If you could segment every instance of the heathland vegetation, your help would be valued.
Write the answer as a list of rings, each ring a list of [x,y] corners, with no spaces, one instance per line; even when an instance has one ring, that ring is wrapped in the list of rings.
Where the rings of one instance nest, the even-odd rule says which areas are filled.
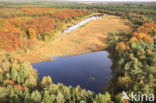
[[[0,103],[58,103],[113,103],[113,101],[116,103],[130,103],[130,101],[122,99],[122,91],[124,90],[129,96],[131,98],[130,92],[139,93],[150,94],[156,95],[156,23],[155,25],[156,20],[155,15],[156,9],[153,3],[125,4],[81,4],[58,4],[54,5],[37,3],[35,4],[27,3],[29,4],[15,3],[11,4],[5,3],[0,3],[0,49],[5,51],[7,55],[1,54],[0,59]],[[108,87],[105,90],[105,94],[96,94],[93,92],[82,89],[78,86],[75,88],[70,86],[68,87],[61,84],[56,84],[52,83],[51,77],[45,77],[40,81],[38,77],[38,73],[27,63],[17,60],[11,56],[10,56],[9,52],[30,47],[37,42],[44,42],[51,41],[55,35],[56,31],[61,31],[64,24],[70,22],[73,20],[77,20],[92,13],[93,12],[103,13],[120,16],[125,19],[129,19],[132,23],[131,25],[134,29],[133,33],[128,34],[122,33],[108,33],[108,50],[111,54],[111,58],[113,61],[112,72],[113,76],[109,83]],[[142,99],[146,100],[146,96]],[[140,101],[136,101],[136,102],[140,103]]]

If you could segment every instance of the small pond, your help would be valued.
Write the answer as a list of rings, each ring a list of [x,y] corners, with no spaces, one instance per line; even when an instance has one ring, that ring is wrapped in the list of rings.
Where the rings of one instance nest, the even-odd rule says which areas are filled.
[[[54,83],[62,83],[67,86],[71,85],[72,86],[80,85],[82,89],[83,88],[89,90],[91,90],[97,93],[100,92],[102,92],[102,88],[105,86],[107,86],[108,82],[112,76],[110,67],[111,69],[112,62],[108,57],[109,53],[106,51],[97,51],[99,52],[95,52],[69,57],[55,57],[55,60],[53,61],[45,61],[38,63],[32,64],[33,67],[36,68],[39,74],[39,76],[40,80],[43,76],[48,76],[48,75],[52,77]]]

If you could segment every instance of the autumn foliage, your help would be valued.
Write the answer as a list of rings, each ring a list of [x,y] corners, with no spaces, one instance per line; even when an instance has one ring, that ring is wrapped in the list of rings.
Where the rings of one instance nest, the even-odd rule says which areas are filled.
[[[131,36],[131,40],[130,41],[135,42],[142,41],[140,40],[147,42],[152,43],[154,38],[155,41],[156,37],[155,39],[156,33],[156,24],[152,23],[145,23],[144,25],[140,26],[137,30],[137,32],[134,32]]]
[[[132,34],[131,42],[132,41],[136,41],[134,42],[142,40],[146,42],[150,42],[151,44],[152,40],[151,38],[148,34],[142,33],[134,33],[136,34]]]
[[[125,47],[128,47],[129,43],[139,43],[141,42],[152,43],[156,41],[156,24],[151,23],[148,23],[144,24],[137,29],[137,31],[136,31],[133,33],[132,33],[129,41],[125,41],[124,43],[124,41],[117,43],[116,48],[115,47],[116,51],[118,51],[120,53],[125,51],[127,48]],[[151,51],[148,50],[149,54]]]
[[[117,41],[113,42],[115,43],[111,45],[113,47],[112,51],[114,51],[112,54],[114,57],[116,63],[113,69],[113,76],[114,76],[111,82],[113,84],[109,84],[113,87],[109,90],[114,89],[114,85],[116,85],[115,90],[114,90],[116,93],[116,99],[121,98],[123,97],[119,95],[121,94],[123,90],[127,91],[128,96],[132,94],[129,93],[129,91],[133,91],[137,92],[138,91],[142,91],[142,93],[147,93],[145,94],[151,93],[155,94],[156,86],[155,87],[155,82],[156,74],[155,76],[156,70],[155,71],[156,65],[156,51],[155,53],[156,47],[155,49],[156,41],[155,37],[156,35],[156,24],[150,23],[146,23],[137,28],[135,32],[129,35],[125,35]],[[128,99],[124,101],[120,103],[129,103]],[[119,37],[122,36],[119,34],[115,34]]]
[[[4,87],[9,84],[12,85],[14,85],[14,82],[11,80],[4,80],[4,81],[2,85]]]
[[[47,32],[55,32],[56,30],[60,30],[64,23],[71,21],[72,19],[76,19],[84,16],[88,14],[88,11],[86,10],[72,9],[64,9],[44,8],[21,8],[17,9],[13,8],[1,8],[0,10],[6,11],[3,13],[5,14],[1,14],[0,23],[0,49],[4,49],[8,51],[15,50],[18,48],[29,47],[31,43],[32,45],[34,42],[34,40],[44,40],[44,37]],[[53,36],[48,36],[51,37]]]
[[[30,28],[28,30],[28,38],[31,39],[36,39],[36,31],[34,29]]]
[[[19,84],[15,85],[14,84],[14,88],[19,90],[23,92],[24,91],[24,87]]]
[[[124,42],[119,42],[116,47],[117,52],[118,51],[122,51],[126,50],[126,46]]]

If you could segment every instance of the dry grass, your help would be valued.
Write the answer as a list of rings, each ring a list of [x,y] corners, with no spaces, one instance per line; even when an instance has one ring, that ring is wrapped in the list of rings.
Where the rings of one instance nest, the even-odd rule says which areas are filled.
[[[132,31],[132,28],[126,24],[130,22],[127,20],[123,20],[118,17],[109,15],[105,15],[101,17],[103,18],[102,19],[94,20],[90,21],[89,23],[84,26],[77,29],[69,33],[62,37],[60,37],[52,42],[45,45],[44,47],[40,47],[36,48],[36,50],[31,51],[28,53],[20,53],[13,56],[16,56],[14,57],[19,59],[28,61],[32,63],[41,61],[42,60],[46,60],[49,58],[51,59],[52,56],[69,56],[85,53],[96,51],[103,50],[107,47],[106,40],[106,39],[108,32],[113,32],[117,33],[120,32],[124,32],[128,33]]]

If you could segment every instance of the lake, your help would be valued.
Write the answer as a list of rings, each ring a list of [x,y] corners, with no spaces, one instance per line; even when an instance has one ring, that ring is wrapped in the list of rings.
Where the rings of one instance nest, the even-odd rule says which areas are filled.
[[[42,79],[43,76],[51,76],[54,83],[62,83],[67,86],[71,85],[72,86],[80,85],[83,89],[91,90],[97,93],[100,92],[102,92],[102,88],[105,86],[107,86],[108,82],[112,76],[111,74],[111,70],[112,62],[108,57],[109,53],[106,51],[97,51],[99,52],[95,52],[68,57],[55,57],[55,60],[53,61],[43,61],[39,63],[32,64],[33,67],[36,68],[39,74],[39,78]]]
[[[48,76],[48,75],[52,77],[54,83],[62,83],[67,86],[71,85],[72,86],[76,87],[78,85],[82,86],[80,87],[89,90],[91,90],[97,93],[101,92],[102,94],[103,90],[102,89],[103,87],[108,85],[108,82],[112,76],[111,74],[111,70],[112,62],[108,57],[109,53],[106,51],[97,51],[99,52],[88,53],[70,57],[52,57],[56,60],[52,61],[43,61],[39,63],[32,64],[33,67],[37,69],[39,74],[39,78],[42,79],[43,76]],[[100,19],[101,18],[100,15],[95,15],[90,17],[89,17],[75,25],[74,25],[63,31],[62,36],[78,28],[92,20]]]

